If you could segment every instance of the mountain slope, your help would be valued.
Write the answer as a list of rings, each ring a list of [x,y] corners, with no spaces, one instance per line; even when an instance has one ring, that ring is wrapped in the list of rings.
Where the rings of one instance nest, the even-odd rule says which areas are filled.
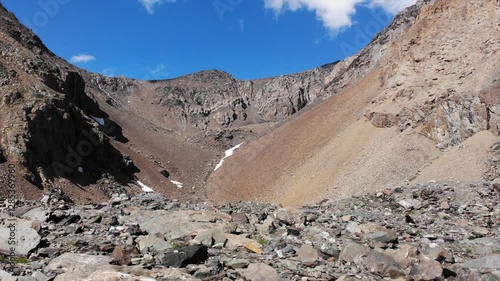
[[[412,181],[430,180],[420,175],[421,171],[435,171],[433,180],[449,179],[450,170],[455,170],[453,180],[471,179],[469,175],[481,175],[488,170],[489,149],[498,140],[498,98],[498,81],[500,66],[498,20],[498,2],[489,0],[475,1],[420,1],[405,12],[415,16],[415,22],[396,40],[389,43],[379,63],[374,65],[355,83],[338,75],[326,88],[334,97],[285,124],[280,128],[256,141],[245,146],[225,162],[224,167],[213,174],[209,180],[208,194],[212,199],[220,201],[258,200],[289,205],[300,205],[331,197],[344,197],[368,192]],[[467,154],[459,155],[451,147],[462,145],[476,147],[481,158],[473,160],[484,165],[474,165],[476,171],[464,171],[462,163],[468,163]],[[351,63],[354,70],[364,61],[359,58],[373,52],[372,43]],[[447,156],[457,162],[441,167]],[[417,13],[409,12],[417,7]],[[478,142],[483,146],[472,145]]]
[[[108,116],[101,109],[95,99],[85,90],[85,82],[77,69],[56,56],[45,47],[39,38],[18,22],[15,16],[0,6],[0,97],[0,151],[2,155],[2,171],[9,164],[16,164],[16,192],[18,197],[35,198],[41,195],[44,188],[61,188],[69,190],[71,195],[82,200],[104,200],[111,192],[119,192],[123,190],[123,186],[132,181],[132,174],[137,171],[131,160],[113,147],[111,138],[121,137],[119,125],[113,123],[100,127],[94,119]],[[98,184],[103,177],[112,180],[113,184]],[[7,194],[4,189],[1,194]]]
[[[326,65],[306,72],[254,81],[242,81],[220,71],[206,71],[164,81],[141,81],[122,77],[116,78],[106,77],[79,69],[53,54],[36,35],[24,26],[0,4],[0,95],[2,99],[0,118],[0,162],[2,170],[9,163],[19,163],[18,176],[21,180],[19,195],[30,198],[39,196],[43,189],[61,188],[76,200],[100,202],[114,192],[136,193],[141,191],[139,181],[170,197],[193,198],[204,195],[205,180],[225,148],[246,139],[251,139],[271,129],[279,122],[301,110],[324,93],[325,78],[336,64]],[[91,155],[78,151],[90,141]]]
[[[50,52],[36,35],[18,22],[15,16],[0,6],[0,95],[2,99],[0,117],[0,168],[5,168],[7,163],[18,163],[23,196],[37,197],[43,188],[60,188],[77,200],[99,202],[113,193],[139,193],[144,184],[172,198],[194,199],[207,197],[220,201],[258,200],[295,205],[330,197],[343,197],[412,181],[474,179],[486,172],[489,180],[495,179],[499,173],[490,149],[498,139],[499,128],[498,69],[498,2],[487,0],[473,2],[420,0],[417,4],[405,10],[363,50],[350,58],[300,73],[250,81],[237,79],[224,72],[209,70],[163,81],[141,81],[123,77],[113,78],[81,70]],[[215,165],[223,156],[223,150],[241,143],[245,143],[213,174]],[[90,154],[72,156],[90,140],[92,148]],[[474,171],[465,171],[467,160],[471,155]]]

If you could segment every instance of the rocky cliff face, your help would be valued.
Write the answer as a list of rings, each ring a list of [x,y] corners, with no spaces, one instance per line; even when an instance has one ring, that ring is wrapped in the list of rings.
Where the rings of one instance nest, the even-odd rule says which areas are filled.
[[[204,71],[174,79],[159,81],[140,81],[123,78],[111,78],[93,74],[87,76],[93,87],[105,91],[108,100],[118,105],[132,107],[136,110],[147,115],[159,125],[173,130],[186,132],[192,129],[202,131],[215,130],[252,124],[281,121],[303,109],[307,105],[319,98],[324,96],[325,77],[330,74],[336,64],[329,64],[305,72],[277,77],[250,81],[239,80],[224,72],[215,70]]]
[[[134,170],[132,163],[124,158],[109,142],[108,135],[113,135],[114,128],[109,128],[105,134],[104,125],[100,127],[94,118],[107,116],[100,109],[97,102],[85,92],[85,82],[82,77],[74,68],[55,56],[41,43],[40,39],[18,23],[14,16],[0,6],[0,56],[0,124],[1,130],[0,141],[2,160],[20,164],[22,178],[39,187],[50,186],[50,181],[61,177],[71,179],[80,184],[86,185],[101,178],[103,174],[108,174],[125,183],[128,177]],[[34,192],[23,188],[20,192],[29,197]],[[86,180],[79,179],[78,175],[82,170],[86,171]]]
[[[410,127],[434,141],[439,148],[444,149],[460,144],[480,131],[489,130],[498,136],[498,118],[496,113],[499,100],[494,97],[498,90],[498,67],[500,43],[496,39],[495,14],[499,4],[494,1],[483,1],[467,3],[440,1],[433,1],[431,5],[424,6],[419,16],[419,25],[406,35],[388,55],[388,62],[384,67],[383,86],[389,97],[383,102],[380,98],[377,102],[381,108],[391,104],[401,109],[396,115],[398,119],[398,128],[403,131]],[[442,26],[438,28],[430,23],[441,20]],[[467,30],[460,28],[460,22],[468,24]],[[470,52],[471,48],[476,52]],[[457,35],[451,37],[452,33]]]
[[[406,31],[413,25],[419,14],[423,6],[429,4],[431,1],[420,0],[414,5],[408,8],[396,16],[390,25],[382,31],[363,49],[358,53],[346,59],[342,65],[334,69],[328,78],[325,87],[329,96],[333,95],[349,85],[354,83],[368,73],[379,67],[381,62],[385,57],[388,49],[393,43],[397,42]]]

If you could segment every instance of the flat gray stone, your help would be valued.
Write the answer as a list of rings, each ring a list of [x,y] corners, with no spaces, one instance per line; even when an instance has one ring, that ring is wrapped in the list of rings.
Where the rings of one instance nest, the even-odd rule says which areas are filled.
[[[480,269],[485,269],[500,270],[500,255],[490,255],[492,256],[488,256],[482,257],[478,259],[470,260],[464,263],[464,267],[468,268],[477,269],[482,270]]]
[[[313,247],[309,245],[304,245],[299,248],[297,252],[299,260],[305,265],[308,266],[314,266],[318,260],[319,256],[317,250]]]
[[[37,271],[32,274],[32,277],[36,278],[37,281],[47,281],[51,279],[46,275],[39,271]]]
[[[9,273],[3,270],[0,270],[0,280],[3,280],[5,278],[13,276]]]
[[[250,263],[248,260],[244,259],[233,259],[226,261],[226,265],[230,268],[234,269],[243,268],[247,268]]]
[[[278,275],[277,270],[265,264],[261,263],[257,263],[255,264],[250,264],[247,269],[243,269],[238,270],[239,273],[248,280],[251,281],[274,281],[278,280]]]
[[[365,235],[366,238],[373,241],[377,242],[388,243],[394,240],[395,238],[390,233],[386,232],[372,232],[374,233],[369,233]]]
[[[399,270],[398,266],[396,262],[393,258],[376,251],[371,250],[367,253],[362,255],[357,255],[354,259],[354,263],[358,265],[359,268],[365,268],[369,272],[379,276],[389,277],[389,270]]]
[[[346,229],[349,233],[356,234],[360,234],[361,232],[361,230],[359,226],[359,223],[350,221],[352,222],[350,222],[347,224]]]
[[[194,277],[181,270],[169,268],[161,268],[145,269],[140,266],[136,266],[134,267],[118,267],[99,270],[94,272],[83,280],[90,281],[108,281],[112,280],[129,281],[144,281],[167,280],[195,281],[200,279]],[[66,281],[73,281],[77,279],[69,279]]]
[[[355,258],[370,253],[372,250],[368,247],[363,246],[353,242],[351,242],[344,246],[339,256],[339,259],[343,261],[349,262],[353,262]]]
[[[421,208],[422,206],[422,202],[416,199],[406,199],[398,202],[400,205],[406,209],[413,209],[417,210]]]
[[[191,235],[193,233],[200,232],[205,229],[223,229],[225,222],[229,222],[232,218],[226,214],[217,213],[206,211],[171,211],[159,210],[153,211],[135,210],[128,216],[123,217],[123,222],[130,224],[138,224],[143,231],[147,231],[151,236],[159,233],[164,236],[167,241],[169,241]]]
[[[491,255],[495,252],[500,252],[500,241],[496,240],[496,239],[484,237],[485,238],[481,238],[470,240],[465,240],[458,242],[468,248],[472,248],[474,253],[483,256]]]
[[[103,256],[82,254],[70,253],[65,253],[54,259],[47,265],[44,271],[47,273],[52,272],[57,274],[64,273],[68,273],[75,274],[75,276],[87,276],[96,271],[107,265],[111,262],[112,258],[108,256]]]
[[[45,222],[48,217],[47,210],[39,207],[37,208],[31,209],[30,211],[26,212],[23,216],[23,218],[26,218],[30,220],[36,220],[40,222]]]
[[[29,276],[19,276],[18,278],[17,276],[17,281],[38,281],[35,277]]]
[[[163,239],[151,236],[144,236],[138,243],[139,249],[141,252],[143,254],[156,252],[157,253],[165,250],[172,249],[172,247],[168,242]]]
[[[18,219],[14,221],[5,220],[4,224],[0,225],[0,250],[7,252],[10,252],[10,248],[14,246],[9,244],[9,237],[11,237],[11,229],[8,227],[12,224],[16,225],[15,226],[14,236],[15,238],[16,244],[14,245],[16,254],[22,256],[26,256],[29,252],[37,247],[40,242],[40,237],[36,231],[32,228],[31,228],[33,221],[26,220]]]

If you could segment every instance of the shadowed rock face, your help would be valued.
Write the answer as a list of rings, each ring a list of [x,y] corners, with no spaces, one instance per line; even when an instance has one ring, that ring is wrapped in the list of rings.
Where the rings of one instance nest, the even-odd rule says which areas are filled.
[[[0,162],[20,163],[20,171],[24,178],[37,187],[48,186],[55,179],[63,177],[83,186],[91,184],[100,179],[103,174],[107,174],[124,184],[130,181],[132,174],[137,170],[132,163],[110,144],[109,137],[120,131],[119,125],[109,126],[99,126],[92,117],[108,117],[101,109],[96,100],[86,92],[85,81],[76,68],[57,57],[44,46],[40,39],[25,27],[21,25],[13,15],[0,6],[0,129]],[[79,170],[85,170],[85,177],[81,177]],[[22,194],[29,194],[28,190],[18,190]]]
[[[117,128],[101,126],[101,130],[91,116],[101,116],[105,115],[99,108],[96,102],[85,94],[85,84],[81,76],[74,72],[69,72],[63,84],[65,88],[59,89],[62,93],[51,92],[33,93],[28,92],[24,93],[17,92],[13,95],[6,95],[3,113],[6,119],[15,118],[14,109],[20,108],[23,115],[22,125],[23,129],[3,137],[5,142],[9,144],[7,154],[18,160],[27,167],[30,172],[27,177],[29,181],[38,186],[43,182],[59,177],[72,178],[79,168],[84,169],[89,177],[84,181],[78,182],[85,185],[99,179],[103,173],[109,173],[125,183],[127,176],[134,172],[134,168],[109,142],[106,132],[112,134]],[[42,97],[36,101],[32,97]],[[15,142],[11,137],[15,137]]]

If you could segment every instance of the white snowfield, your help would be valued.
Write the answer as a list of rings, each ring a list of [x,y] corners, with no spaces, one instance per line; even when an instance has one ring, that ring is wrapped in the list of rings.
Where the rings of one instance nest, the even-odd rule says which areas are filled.
[[[91,115],[89,116],[96,121],[99,125],[104,126],[105,124],[104,118],[95,117]]]
[[[137,181],[137,184],[141,187],[143,191],[147,193],[151,193],[155,191],[150,187],[146,185],[139,181]]]
[[[178,187],[178,188],[182,188],[183,187],[183,183],[177,181],[171,180],[171,184],[172,183]]]
[[[239,148],[240,146],[244,144],[244,142],[243,142],[230,149],[225,151],[225,156],[216,166],[214,170],[215,171],[221,167],[224,162],[225,159],[233,155],[235,150]]]

